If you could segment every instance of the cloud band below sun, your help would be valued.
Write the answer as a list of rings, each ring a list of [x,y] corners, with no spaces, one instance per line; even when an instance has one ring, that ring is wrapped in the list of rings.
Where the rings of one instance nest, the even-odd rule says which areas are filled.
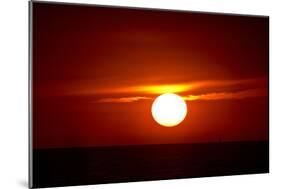
[[[231,99],[235,100],[249,98],[261,97],[266,96],[268,95],[268,91],[264,88],[261,89],[257,88],[259,89],[252,89],[239,91],[231,92],[226,92],[210,93],[195,95],[191,95],[183,96],[183,99],[187,101],[204,100],[231,100]],[[141,96],[137,96],[136,97],[132,97],[112,98],[103,98],[94,102],[101,103],[127,103],[139,101],[144,100],[151,100],[154,98],[150,97]]]
[[[36,95],[43,96],[50,95],[50,90],[52,96],[89,96],[99,99],[93,102],[102,103],[126,103],[135,102],[143,100],[152,100],[158,95],[166,93],[176,93],[183,97],[186,101],[203,100],[212,100],[235,99],[253,98],[254,97],[268,96],[268,81],[267,77],[262,77],[258,78],[254,78],[230,80],[210,80],[196,81],[185,83],[161,84],[133,85],[121,85],[107,86],[109,85],[98,86],[93,82],[81,81],[75,84],[58,83],[55,85],[38,89]]]
[[[198,95],[192,95],[184,96],[183,98],[188,101],[201,100],[218,100],[237,99],[241,99],[259,97],[268,96],[268,91],[265,89],[251,89],[247,90],[232,92],[228,92],[210,93]]]
[[[141,100],[149,100],[152,98],[148,97],[137,96],[135,97],[130,97],[114,98],[103,98],[95,102],[102,103],[124,103],[133,102]]]

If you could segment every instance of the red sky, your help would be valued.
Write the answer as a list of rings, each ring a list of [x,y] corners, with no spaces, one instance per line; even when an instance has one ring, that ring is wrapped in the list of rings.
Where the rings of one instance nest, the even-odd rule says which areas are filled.
[[[208,142],[215,141],[268,140],[268,68],[269,34],[267,17],[242,16],[142,9],[132,9],[90,6],[38,3],[33,3],[33,144],[35,148],[72,147],[116,145]],[[165,92],[174,92],[184,97],[188,106],[188,115],[179,126],[170,128],[160,126],[152,119],[151,106],[154,98]]]

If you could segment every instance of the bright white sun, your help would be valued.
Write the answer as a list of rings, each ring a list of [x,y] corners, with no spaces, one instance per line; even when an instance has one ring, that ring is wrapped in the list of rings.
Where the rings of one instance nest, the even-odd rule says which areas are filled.
[[[156,122],[163,126],[170,127],[176,126],[177,125],[183,121],[186,116],[187,112],[187,106],[184,100],[178,95],[171,93],[167,93],[161,95],[156,98],[152,105],[152,115]]]

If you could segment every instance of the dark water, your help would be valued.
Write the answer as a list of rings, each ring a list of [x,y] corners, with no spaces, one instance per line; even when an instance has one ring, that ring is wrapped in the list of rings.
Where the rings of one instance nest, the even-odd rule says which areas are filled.
[[[269,173],[269,151],[268,142],[227,142],[225,143],[179,144],[132,146],[106,147],[81,148],[65,149],[56,149],[34,150],[33,181],[33,187],[45,187],[75,185],[135,181],[184,178],[213,176],[243,174],[260,173]]]

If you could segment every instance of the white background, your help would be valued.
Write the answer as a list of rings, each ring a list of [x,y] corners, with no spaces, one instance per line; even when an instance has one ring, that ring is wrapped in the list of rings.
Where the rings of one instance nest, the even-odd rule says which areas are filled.
[[[137,189],[150,188],[161,188],[165,189],[176,188],[214,188],[218,189],[257,188],[281,188],[281,145],[280,121],[281,113],[280,109],[281,83],[281,61],[280,57],[281,51],[281,7],[278,0],[160,0],[89,0],[68,0],[68,2],[91,3],[109,5],[119,5],[141,7],[176,9],[215,12],[236,13],[270,15],[270,174],[249,175],[241,176],[233,176],[206,178],[172,180],[166,181],[157,181],[113,184],[73,187],[67,188],[124,189],[133,188]],[[0,130],[0,188],[27,188],[28,176],[28,1],[24,0],[7,0],[0,2]]]

